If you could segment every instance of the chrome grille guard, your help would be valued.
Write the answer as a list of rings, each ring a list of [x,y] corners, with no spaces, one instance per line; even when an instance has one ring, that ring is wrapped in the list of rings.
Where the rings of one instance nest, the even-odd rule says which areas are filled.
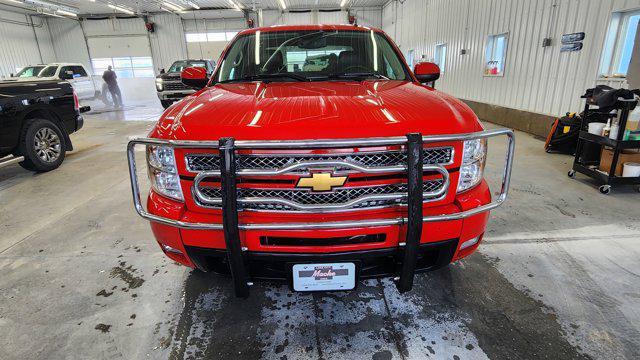
[[[248,251],[241,244],[239,230],[292,230],[337,229],[397,225],[407,225],[406,242],[399,244],[402,251],[398,274],[394,279],[400,292],[410,291],[412,287],[423,223],[432,222],[457,220],[488,211],[500,206],[507,198],[516,140],[511,129],[495,129],[485,131],[464,134],[425,136],[415,133],[408,134],[404,137],[357,139],[293,141],[236,141],[232,138],[221,138],[219,142],[203,141],[180,141],[143,138],[131,140],[127,147],[127,153],[134,205],[137,212],[145,219],[162,224],[188,229],[223,230],[229,266],[236,296],[248,298],[251,281],[246,259]],[[236,170],[236,149],[285,149],[355,147],[373,145],[405,145],[407,149],[407,165],[399,166],[397,171],[407,173],[407,217],[343,221],[296,223],[255,223],[239,224],[238,219],[237,177],[244,175],[275,175],[268,170],[250,171]],[[135,152],[135,145],[163,145],[178,148],[219,149],[220,161],[222,223],[194,223],[171,219],[149,213],[143,208],[136,169]],[[423,178],[424,170],[433,170],[441,173],[444,179],[443,194],[448,193],[449,183],[448,171],[437,165],[432,168],[423,164],[423,144],[428,143],[482,139],[497,136],[508,136],[508,145],[503,172],[501,190],[497,198],[488,204],[457,213],[431,216],[423,216],[424,195],[423,190]],[[340,165],[353,166],[353,164],[345,162],[335,162]],[[196,180],[201,181],[205,174]]]
[[[167,225],[188,229],[211,230],[223,230],[223,223],[197,223],[180,221],[155,215],[146,211],[142,205],[138,179],[136,170],[137,166],[134,154],[135,145],[163,145],[178,148],[205,149],[219,149],[219,142],[211,141],[188,141],[164,140],[149,138],[140,138],[129,141],[127,149],[129,168],[134,206],[138,214],[147,220]],[[515,144],[515,137],[513,131],[509,129],[501,128],[472,133],[461,134],[426,136],[421,137],[424,143],[429,143],[470,140],[500,136],[506,136],[509,140],[503,172],[501,189],[500,193],[491,203],[463,212],[424,217],[422,222],[431,222],[457,220],[494,209],[502,204],[507,198]],[[284,149],[307,148],[327,148],[390,145],[407,145],[407,137],[391,137],[387,138],[351,139],[294,141],[235,141],[234,149]],[[339,229],[359,227],[398,225],[406,224],[408,219],[403,217],[389,219],[346,221],[336,221],[320,223],[281,223],[239,224],[240,230],[290,230],[313,229]],[[246,175],[274,175],[274,171],[254,170],[240,170],[235,173],[239,176]],[[408,167],[404,166],[387,167],[385,171],[392,171],[405,172]],[[209,175],[220,176],[220,171],[211,171]],[[341,162],[338,164],[353,167],[353,164]],[[200,173],[198,181],[203,179],[205,173]],[[427,171],[432,166],[424,166]],[[375,168],[372,172],[378,172]],[[203,194],[202,198],[207,199]]]

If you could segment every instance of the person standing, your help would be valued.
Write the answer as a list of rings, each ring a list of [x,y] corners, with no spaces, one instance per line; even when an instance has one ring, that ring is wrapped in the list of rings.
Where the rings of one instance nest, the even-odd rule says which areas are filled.
[[[116,73],[112,70],[112,66],[108,66],[108,69],[104,72],[102,77],[106,84],[110,93],[111,93],[114,104],[117,108],[121,108],[123,104],[122,101],[122,97],[120,89],[117,82],[117,77]]]

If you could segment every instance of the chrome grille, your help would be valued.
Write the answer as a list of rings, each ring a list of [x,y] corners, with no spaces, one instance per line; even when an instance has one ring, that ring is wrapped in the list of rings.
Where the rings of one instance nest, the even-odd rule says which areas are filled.
[[[163,85],[164,89],[167,90],[190,90],[190,88],[180,82],[164,82]]]
[[[329,192],[314,192],[306,190],[294,189],[264,189],[242,188],[238,188],[238,198],[241,203],[244,198],[274,198],[283,199],[303,205],[326,205],[343,204],[348,202],[368,195],[395,194],[399,193],[406,194],[407,190],[407,184],[390,184],[386,185],[363,187],[351,187],[339,188]],[[276,203],[270,203],[265,200],[259,203],[241,204],[242,209],[255,210],[290,211],[298,210],[287,205]],[[351,208],[357,209],[391,205],[404,203],[404,200],[373,200],[359,203]],[[423,185],[423,193],[431,193],[439,189],[444,184],[442,179],[424,180]],[[218,187],[203,187],[201,189],[202,193],[208,197],[215,198],[221,198],[221,189]],[[425,200],[433,199],[425,197]]]
[[[191,154],[185,156],[187,170],[193,172],[219,170],[220,166],[220,157],[216,154]]]
[[[313,155],[291,155],[287,154],[261,155],[238,155],[238,168],[243,169],[278,169],[298,163],[309,161],[342,161],[368,167],[379,167],[400,165],[406,163],[406,152],[396,151],[389,151],[385,152],[376,152],[345,154]],[[190,154],[186,156],[187,169],[192,172],[219,170],[219,157],[215,154]],[[423,163],[426,165],[433,165],[437,164],[446,165],[453,163],[453,147],[436,147],[423,149],[424,159]]]

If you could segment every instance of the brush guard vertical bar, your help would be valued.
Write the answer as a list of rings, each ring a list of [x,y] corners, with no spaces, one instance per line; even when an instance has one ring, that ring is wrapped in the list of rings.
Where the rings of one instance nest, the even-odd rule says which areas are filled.
[[[221,181],[223,230],[231,276],[233,280],[235,293],[237,297],[245,298],[249,296],[248,270],[246,264],[240,239],[238,221],[238,216],[236,174],[235,147],[233,138],[221,138],[219,142]]]

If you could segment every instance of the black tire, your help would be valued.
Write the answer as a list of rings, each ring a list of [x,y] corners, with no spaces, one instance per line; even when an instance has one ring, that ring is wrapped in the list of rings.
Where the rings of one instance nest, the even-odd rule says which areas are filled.
[[[570,170],[567,175],[568,175],[569,178],[574,178],[575,176],[575,172],[574,170]]]
[[[160,101],[163,108],[166,109],[170,107],[173,103],[173,101],[171,100],[162,100]]]
[[[46,172],[58,168],[65,158],[66,152],[66,141],[60,129],[51,120],[35,118],[37,119],[28,119],[23,128],[19,146],[20,152],[26,159],[18,164],[28,170],[40,172]],[[44,150],[39,148],[39,144],[38,139],[42,138],[43,134],[47,135],[45,139],[48,148]],[[49,157],[50,161],[45,160]]]

